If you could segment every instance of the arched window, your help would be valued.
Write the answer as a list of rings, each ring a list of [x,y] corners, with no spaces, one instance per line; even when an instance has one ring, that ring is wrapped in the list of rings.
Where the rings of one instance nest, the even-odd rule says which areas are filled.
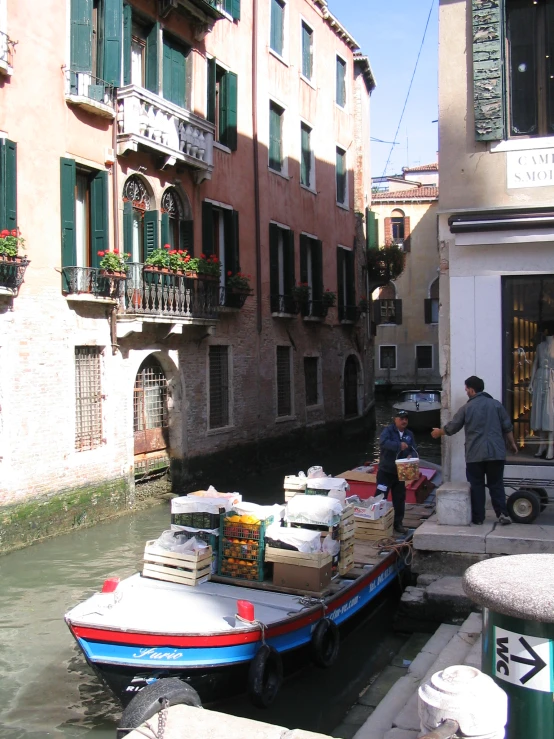
[[[161,202],[161,237],[162,245],[169,244],[172,248],[186,250],[191,254],[193,253],[193,222],[185,211],[183,201],[176,188],[171,187],[164,192]]]
[[[124,251],[131,254],[130,261],[134,263],[142,263],[147,255],[158,246],[158,212],[150,210],[151,204],[150,195],[142,179],[136,175],[131,175],[126,181],[123,188],[123,213]]]
[[[392,238],[395,243],[400,244],[404,242],[405,234],[405,230],[404,213],[400,210],[397,209],[392,211],[391,220]]]
[[[410,251],[410,218],[406,216],[402,210],[398,209],[394,209],[391,213],[391,217],[385,218],[385,240],[386,244],[394,243],[402,247],[405,252]]]
[[[135,455],[165,449],[169,443],[169,414],[167,400],[167,381],[166,376],[160,363],[156,357],[149,355],[141,365],[135,379],[134,394],[134,447]]]
[[[426,299],[424,308],[425,312],[425,323],[430,324],[439,322],[439,278],[437,277],[430,286],[429,293],[430,297]]]

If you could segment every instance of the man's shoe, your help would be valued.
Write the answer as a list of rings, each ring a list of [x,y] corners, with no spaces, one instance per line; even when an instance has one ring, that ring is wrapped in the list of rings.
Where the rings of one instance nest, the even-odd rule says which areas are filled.
[[[394,533],[401,534],[403,535],[408,533],[408,529],[401,524],[395,524],[393,529]]]
[[[484,520],[472,520],[472,524],[475,525],[482,525],[484,524]]]
[[[505,514],[501,514],[498,518],[500,524],[503,525],[510,525],[512,522],[511,518],[507,515]]]

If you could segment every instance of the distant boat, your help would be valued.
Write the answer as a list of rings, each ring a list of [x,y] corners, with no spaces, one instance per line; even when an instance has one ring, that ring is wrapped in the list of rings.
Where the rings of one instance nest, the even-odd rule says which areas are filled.
[[[406,390],[401,392],[399,399],[393,405],[394,410],[406,410],[409,414],[409,428],[414,429],[440,427],[441,394],[440,391],[434,390]]]

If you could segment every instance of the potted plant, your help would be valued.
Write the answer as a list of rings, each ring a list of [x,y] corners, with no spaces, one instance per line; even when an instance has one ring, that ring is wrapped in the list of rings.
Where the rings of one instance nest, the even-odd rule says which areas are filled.
[[[305,309],[310,301],[311,293],[311,289],[308,283],[304,282],[293,286],[291,292],[294,301],[299,309]]]
[[[328,289],[326,289],[322,295],[322,299],[323,307],[327,309],[335,306],[336,302],[336,294]]]
[[[147,271],[160,271],[168,273],[169,271],[169,254],[170,246],[165,244],[164,248],[158,248],[154,250],[149,254],[144,263],[144,269]]]
[[[25,259],[25,256],[19,254],[19,250],[24,248],[24,240],[20,235],[18,229],[13,229],[11,230],[5,229],[0,232],[0,258],[3,261],[11,261],[20,262]]]
[[[202,278],[210,280],[216,280],[220,277],[221,265],[216,255],[211,255],[207,256],[201,253],[200,257],[192,257],[188,255],[184,258],[185,272],[186,276],[196,278]]]
[[[228,289],[235,293],[242,293],[250,295],[251,293],[250,282],[251,276],[240,272],[233,274],[232,271],[228,271],[226,283]]]
[[[125,278],[128,268],[127,261],[131,255],[130,253],[121,253],[117,248],[112,251],[98,251],[97,254],[101,258],[99,262],[100,276],[115,278]]]

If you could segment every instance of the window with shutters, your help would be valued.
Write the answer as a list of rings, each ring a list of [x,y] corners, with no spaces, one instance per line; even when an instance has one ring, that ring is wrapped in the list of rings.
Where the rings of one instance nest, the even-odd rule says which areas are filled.
[[[554,136],[554,0],[506,0],[485,5],[479,0],[473,0],[473,51],[475,130],[477,140],[499,140],[511,137]]]
[[[271,100],[269,108],[269,168],[280,173],[284,173],[283,135],[283,131],[284,109],[276,103]]]
[[[187,58],[190,48],[185,47],[183,43],[168,35],[164,31],[163,36],[163,45],[162,54],[163,58],[162,67],[162,91],[164,99],[169,101],[182,108],[187,108],[186,63]]]
[[[313,76],[313,29],[304,21],[301,22],[301,33],[302,47],[301,51],[302,55],[302,76],[306,79],[311,81]]]
[[[294,241],[294,232],[288,228],[271,222],[269,228],[270,254],[270,299],[271,311],[274,316],[294,314],[298,311],[292,295],[292,289],[295,284],[295,264]]]
[[[391,218],[391,223],[392,239],[395,244],[399,245],[403,245],[404,240],[405,236],[404,219],[404,215],[402,211],[398,210],[393,210]]]
[[[185,207],[181,196],[175,187],[170,187],[163,193],[161,201],[161,241],[162,245],[169,244],[172,249],[188,251],[191,256],[194,252],[193,237],[193,222],[190,216],[190,205],[185,212]]]
[[[239,239],[239,213],[230,207],[223,207],[214,204],[210,201],[204,201],[202,205],[202,253],[206,256],[217,255],[221,266],[220,274],[221,300],[222,304],[227,304],[226,282],[229,277],[241,271],[240,262]]]
[[[402,321],[402,300],[396,298],[396,289],[393,283],[388,284],[379,290],[379,298],[373,301],[374,309],[374,321],[376,325],[401,325]]]
[[[293,414],[292,399],[291,346],[277,346],[276,351],[277,406],[277,417],[289,417]]]
[[[301,311],[303,316],[323,317],[323,271],[322,242],[313,236],[306,234],[300,234],[300,283],[309,285],[309,300],[301,305]]]
[[[417,369],[433,369],[433,347],[430,345],[416,345],[416,365]]]
[[[379,369],[383,370],[390,369],[397,369],[397,347],[394,345],[381,345],[379,348]]]
[[[281,57],[284,55],[284,37],[285,15],[286,4],[284,0],[270,0],[270,49]]]
[[[336,104],[343,108],[346,106],[346,74],[347,64],[345,60],[338,56],[336,58]]]
[[[315,159],[312,141],[312,129],[307,123],[301,123],[301,163],[300,181],[301,185],[315,192]]]
[[[9,229],[7,230],[17,229],[17,144],[5,138],[0,138],[0,230]]]
[[[351,322],[355,321],[357,317],[355,287],[355,267],[354,254],[353,250],[340,246],[337,249],[337,303],[339,320],[344,321]]]
[[[222,7],[225,12],[234,20],[240,20],[240,0],[222,0]]]
[[[230,401],[229,372],[229,346],[209,346],[209,425],[210,429],[226,427],[230,425]]]
[[[347,208],[348,205],[347,167],[346,164],[346,151],[337,146],[336,151],[336,196],[337,204]]]
[[[431,285],[429,293],[430,297],[424,301],[425,324],[435,324],[439,322],[439,277]]]
[[[387,245],[394,244],[398,245],[406,252],[411,252],[411,234],[410,217],[406,216],[404,212],[400,209],[393,209],[389,217],[385,218],[385,242]]]
[[[306,402],[306,407],[315,406],[320,404],[319,375],[319,357],[304,357],[304,371]]]
[[[208,63],[208,85],[207,118],[216,126],[216,140],[233,151],[237,150],[237,120],[238,98],[238,79],[236,74],[225,69],[218,64],[215,58],[209,58]]]
[[[146,83],[145,79],[146,61],[146,51],[147,37],[148,33],[144,26],[134,19],[132,23],[131,48],[131,76],[130,83],[138,86],[144,88]]]
[[[92,450],[102,444],[102,406],[101,373],[101,357],[102,351],[101,347],[77,346],[75,350],[75,450],[80,451]]]
[[[123,213],[124,251],[131,254],[130,263],[143,263],[149,254],[158,247],[158,212],[150,210],[150,195],[143,180],[137,175],[131,175],[126,181],[123,188]]]

